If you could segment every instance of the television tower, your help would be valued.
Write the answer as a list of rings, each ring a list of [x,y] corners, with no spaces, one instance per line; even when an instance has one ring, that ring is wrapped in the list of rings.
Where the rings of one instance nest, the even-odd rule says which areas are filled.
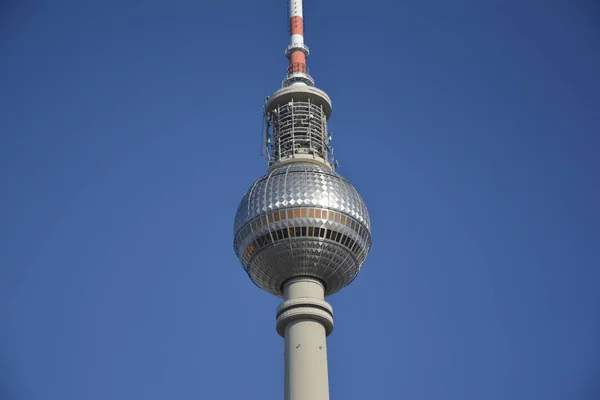
[[[234,249],[250,279],[260,288],[284,299],[276,311],[276,330],[285,340],[285,379],[284,384],[285,400],[329,400],[329,395],[326,338],[333,330],[333,308],[323,299],[349,285],[358,274],[370,248],[371,242],[369,214],[361,196],[349,182],[336,172],[327,124],[332,111],[331,100],[325,92],[315,87],[306,64],[310,49],[304,44],[302,0],[289,0],[290,43],[284,52],[290,63],[281,88],[265,99],[264,110],[263,155],[268,159],[268,172],[251,186],[240,202],[234,222]]]

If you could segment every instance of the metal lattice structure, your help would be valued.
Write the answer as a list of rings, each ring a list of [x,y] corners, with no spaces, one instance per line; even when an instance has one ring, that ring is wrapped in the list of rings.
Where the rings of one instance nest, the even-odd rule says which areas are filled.
[[[266,118],[270,130],[267,134],[270,138],[268,151],[270,164],[294,157],[299,154],[311,155],[321,160],[328,160],[328,142],[327,119],[321,105],[308,99],[307,101],[292,101],[279,105],[268,112]]]

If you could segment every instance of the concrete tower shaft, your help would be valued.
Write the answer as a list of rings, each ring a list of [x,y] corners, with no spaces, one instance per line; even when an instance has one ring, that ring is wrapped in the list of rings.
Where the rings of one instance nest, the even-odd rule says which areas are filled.
[[[324,287],[318,280],[310,278],[295,278],[288,281],[284,288],[284,302],[277,308],[277,331],[285,338],[284,355],[284,400],[329,400],[329,395],[326,338],[333,330],[333,312],[331,307],[324,299]]]

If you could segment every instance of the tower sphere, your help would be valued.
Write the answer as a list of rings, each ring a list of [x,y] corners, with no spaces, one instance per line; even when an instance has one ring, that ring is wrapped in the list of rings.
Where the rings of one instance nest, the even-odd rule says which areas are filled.
[[[294,277],[313,277],[322,282],[325,288],[325,296],[335,293],[350,283],[357,275],[369,251],[371,242],[369,214],[361,196],[347,180],[327,166],[310,162],[294,162],[276,166],[254,183],[241,200],[234,222],[234,249],[248,275],[258,287],[282,298],[284,283]]]

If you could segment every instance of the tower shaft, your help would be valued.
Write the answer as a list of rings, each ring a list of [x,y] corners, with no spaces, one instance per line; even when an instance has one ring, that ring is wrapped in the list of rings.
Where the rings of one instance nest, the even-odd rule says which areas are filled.
[[[333,329],[333,316],[331,306],[324,301],[324,287],[319,281],[313,278],[292,278],[284,287],[284,301],[277,310],[277,330],[285,339],[284,400],[329,400],[329,393],[326,338]]]

